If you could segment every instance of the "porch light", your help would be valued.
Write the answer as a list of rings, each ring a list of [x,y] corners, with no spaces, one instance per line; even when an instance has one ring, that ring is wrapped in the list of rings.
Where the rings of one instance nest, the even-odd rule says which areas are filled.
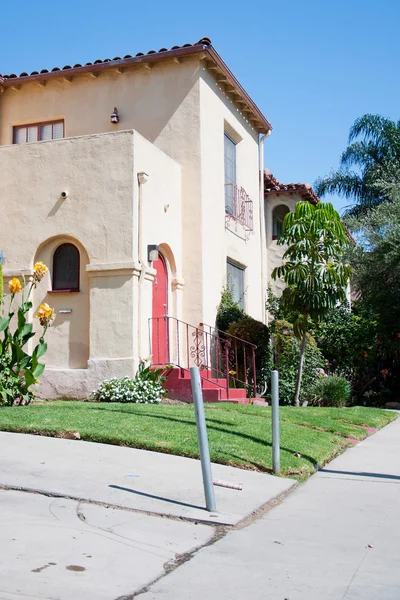
[[[119,116],[117,107],[114,107],[114,110],[110,118],[112,123],[114,124],[119,123]]]
[[[151,262],[158,260],[159,256],[159,246],[157,245],[148,245],[147,249],[148,251],[148,261]]]

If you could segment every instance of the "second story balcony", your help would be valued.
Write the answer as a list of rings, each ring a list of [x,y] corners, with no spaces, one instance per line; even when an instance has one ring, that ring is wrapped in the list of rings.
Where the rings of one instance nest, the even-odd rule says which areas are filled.
[[[240,224],[249,233],[254,231],[253,216],[253,203],[249,196],[243,187],[240,187],[234,184],[229,183],[225,185],[225,212],[227,221],[233,220]]]

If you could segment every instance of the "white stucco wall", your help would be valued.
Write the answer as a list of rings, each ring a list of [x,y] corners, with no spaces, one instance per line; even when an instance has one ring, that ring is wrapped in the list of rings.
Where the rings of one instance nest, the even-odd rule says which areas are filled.
[[[202,236],[203,254],[202,277],[204,282],[203,295],[203,320],[211,325],[215,322],[216,310],[220,300],[222,288],[226,283],[227,257],[245,268],[245,310],[256,319],[262,319],[261,274],[261,256],[259,214],[258,136],[218,85],[208,71],[203,70],[200,85],[201,130],[202,190]],[[232,221],[226,227],[225,210],[224,165],[224,134],[225,130],[236,142],[237,185],[245,189],[253,202],[254,231],[247,237],[242,226]]]
[[[181,180],[180,167],[137,133],[129,131],[0,148],[0,161],[2,165],[2,184],[0,188],[0,209],[2,216],[2,247],[5,258],[5,284],[11,277],[30,272],[35,261],[42,260],[51,270],[34,293],[34,315],[42,301],[55,308],[56,320],[48,333],[49,352],[44,358],[47,366],[39,393],[46,397],[85,397],[106,377],[133,374],[138,362],[141,330],[148,345],[148,321],[151,316],[151,285],[153,272],[146,259],[143,270],[138,263],[137,227],[138,171],[145,171],[149,176],[144,195],[143,228],[143,258],[147,259],[147,243],[165,243],[173,247],[177,265],[182,261],[180,216],[181,212]],[[51,294],[52,255],[57,246],[66,241],[74,242],[80,250],[81,266],[80,293]],[[138,326],[139,295],[144,294],[141,317],[142,328]],[[69,192],[66,200],[59,199],[61,191]],[[72,309],[70,314],[60,314],[60,308]],[[148,357],[148,346],[143,351]]]
[[[267,250],[266,287],[270,286],[274,294],[280,296],[285,286],[281,279],[274,280],[270,277],[274,268],[282,264],[282,257],[287,247],[278,245],[276,240],[273,240],[272,226],[273,220],[273,211],[277,206],[284,205],[292,212],[298,202],[303,200],[298,194],[279,195],[269,194],[265,201],[265,235]]]

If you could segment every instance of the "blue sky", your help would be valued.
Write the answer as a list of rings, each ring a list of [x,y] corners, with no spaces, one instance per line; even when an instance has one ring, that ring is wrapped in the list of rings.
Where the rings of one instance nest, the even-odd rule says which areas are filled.
[[[112,2],[87,0],[60,2],[45,0],[16,0],[2,5],[2,32],[0,38],[0,73],[28,71],[90,61],[193,42],[207,35],[233,72],[272,124],[273,132],[265,146],[265,165],[283,182],[312,182],[338,165],[340,154],[345,147],[349,128],[356,117],[366,113],[378,113],[393,119],[399,119],[400,78],[399,73],[399,37],[400,5],[399,0],[254,0],[250,2],[218,0],[198,2],[154,0],[147,2],[121,0]],[[349,203],[344,199],[330,198],[339,210]]]

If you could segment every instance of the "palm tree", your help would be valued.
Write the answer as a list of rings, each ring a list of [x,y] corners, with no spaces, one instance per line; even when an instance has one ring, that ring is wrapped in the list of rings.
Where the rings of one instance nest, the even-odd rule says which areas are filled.
[[[349,210],[347,214],[356,214],[378,205],[387,200],[385,189],[376,184],[381,180],[395,182],[399,172],[397,168],[400,164],[400,121],[395,122],[381,116],[366,114],[356,120],[350,130],[347,149],[342,153],[339,170],[331,172],[328,177],[317,179],[314,185],[318,195],[323,196],[327,193],[336,193],[347,198],[355,200],[356,206]]]

